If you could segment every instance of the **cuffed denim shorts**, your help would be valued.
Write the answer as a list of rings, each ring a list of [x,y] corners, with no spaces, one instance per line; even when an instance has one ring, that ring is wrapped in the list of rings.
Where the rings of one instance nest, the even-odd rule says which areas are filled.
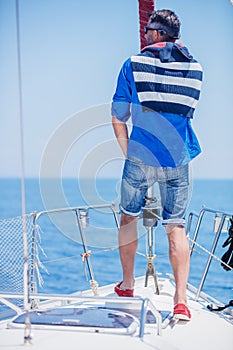
[[[189,179],[189,166],[188,164],[175,168],[166,168],[149,166],[141,162],[141,160],[134,157],[128,157],[125,161],[121,185],[121,196],[120,211],[126,215],[136,217],[140,216],[142,208],[144,206],[145,200],[144,199],[148,189],[157,182],[159,186],[162,211],[162,225],[168,225],[174,224],[179,225],[185,225],[185,215],[189,201],[190,184]]]

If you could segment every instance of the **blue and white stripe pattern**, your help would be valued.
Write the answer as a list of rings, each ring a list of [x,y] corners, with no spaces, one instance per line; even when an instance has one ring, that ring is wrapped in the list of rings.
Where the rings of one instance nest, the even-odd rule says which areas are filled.
[[[180,56],[179,61],[176,60],[171,56],[169,60],[162,62],[160,58],[155,56],[152,52],[146,52],[130,58],[135,82],[139,100],[144,108],[147,109],[159,112],[164,112],[178,114],[187,117],[192,117],[199,98],[202,81],[202,68],[200,64],[193,59],[187,60],[187,56],[185,57]]]

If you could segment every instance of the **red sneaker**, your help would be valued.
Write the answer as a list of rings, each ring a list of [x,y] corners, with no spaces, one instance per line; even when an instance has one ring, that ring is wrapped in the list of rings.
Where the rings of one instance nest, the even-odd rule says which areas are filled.
[[[119,283],[115,286],[114,290],[117,295],[121,297],[133,297],[134,291],[134,289],[121,289],[120,287],[123,281]]]
[[[188,321],[191,319],[191,315],[190,311],[186,305],[181,303],[176,305],[175,304],[174,311],[174,316],[176,319]]]

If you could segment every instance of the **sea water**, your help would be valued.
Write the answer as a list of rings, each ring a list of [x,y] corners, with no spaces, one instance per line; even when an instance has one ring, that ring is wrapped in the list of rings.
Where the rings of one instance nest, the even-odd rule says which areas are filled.
[[[80,290],[88,289],[90,277],[86,262],[82,257],[83,249],[83,244],[77,229],[67,230],[62,225],[63,218],[59,224],[54,217],[44,217],[44,219],[38,222],[40,229],[40,245],[39,256],[44,268],[39,268],[44,283],[38,287],[40,293],[70,293]],[[48,209],[77,207],[81,205],[106,204],[114,203],[118,210],[119,198],[119,179],[95,179],[83,180],[71,179],[40,181],[36,179],[26,179],[25,183],[26,193],[26,209],[27,213],[44,211]],[[100,211],[99,218],[95,218],[95,223],[91,222],[92,233],[87,235],[86,247],[90,253],[90,259],[93,270],[93,276],[100,286],[122,280],[121,268],[117,246],[117,229],[115,229],[114,224],[109,218],[109,212],[105,220],[106,213]],[[203,206],[209,208],[233,214],[233,180],[194,180],[191,199],[188,211],[199,213]],[[219,262],[213,258],[208,275],[202,290],[223,303],[227,303],[233,296],[233,272],[224,270]],[[12,218],[21,215],[21,192],[20,179],[0,179],[0,219]],[[159,221],[157,228],[153,230],[154,242],[154,251],[155,257],[154,262],[156,270],[162,276],[172,272],[169,261],[167,237]],[[135,276],[145,275],[147,264],[146,254],[148,249],[146,231],[140,220],[139,225],[139,243],[135,266]],[[196,247],[191,259],[192,263],[189,282],[198,287],[208,256]],[[209,250],[214,239],[213,222],[207,220],[204,224],[201,241]],[[221,237],[216,253],[221,257],[226,251],[228,247],[222,249],[222,244],[229,237],[226,231]],[[64,220],[68,218],[64,216]]]

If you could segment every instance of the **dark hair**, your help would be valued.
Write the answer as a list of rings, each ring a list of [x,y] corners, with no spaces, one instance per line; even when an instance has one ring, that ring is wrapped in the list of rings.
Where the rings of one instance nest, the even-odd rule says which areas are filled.
[[[178,17],[173,11],[165,9],[155,11],[149,14],[149,23],[156,23],[156,29],[159,29],[166,32],[167,36],[173,39],[178,39],[180,36],[180,29],[181,23]]]

